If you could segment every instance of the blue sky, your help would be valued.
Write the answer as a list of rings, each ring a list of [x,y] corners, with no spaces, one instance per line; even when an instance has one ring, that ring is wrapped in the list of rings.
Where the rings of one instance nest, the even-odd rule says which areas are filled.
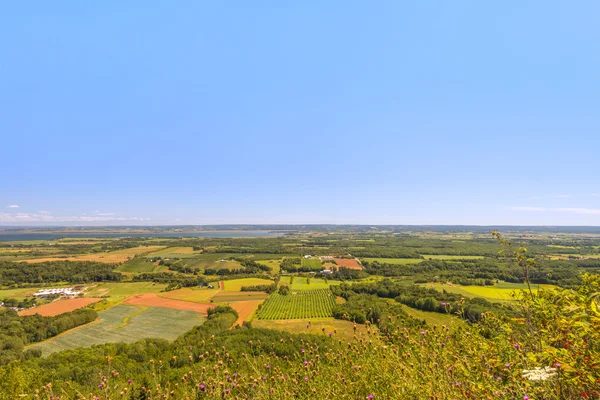
[[[0,16],[0,225],[57,225],[269,223],[600,225],[600,2],[528,1],[485,2],[409,1],[356,2],[348,1],[162,2],[145,0],[124,2],[10,2],[2,5]]]

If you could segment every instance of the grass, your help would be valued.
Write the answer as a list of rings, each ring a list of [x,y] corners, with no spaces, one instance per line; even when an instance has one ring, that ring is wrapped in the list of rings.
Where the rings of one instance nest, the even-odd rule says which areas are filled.
[[[268,285],[275,283],[271,280],[258,278],[243,278],[241,279],[228,280],[224,281],[224,290],[229,291],[241,291],[241,287],[244,286]]]
[[[24,299],[29,296],[41,289],[46,289],[64,287],[71,287],[64,285],[57,285],[59,286],[47,287],[38,287],[26,288],[8,289],[4,289],[0,290],[0,299]]]
[[[258,263],[265,265],[271,268],[273,274],[278,274],[280,271],[281,258],[276,260],[262,260],[258,261]]]
[[[209,301],[212,296],[219,292],[219,289],[195,288],[184,288],[171,291],[158,293],[158,296],[171,299],[186,301],[198,303],[205,303]]]
[[[427,260],[427,259],[440,260],[473,260],[482,259],[485,257],[484,256],[462,255],[434,255],[422,254],[423,258]]]
[[[93,345],[112,342],[134,342],[144,338],[160,338],[168,340],[174,340],[181,334],[189,330],[194,326],[202,324],[204,319],[201,313],[156,307],[145,308],[128,305],[118,305],[110,309],[99,313],[99,321],[76,328],[47,341],[29,346],[28,349],[41,349],[43,357],[55,352],[82,347],[89,347]]]
[[[252,320],[252,326],[256,328],[262,328],[278,330],[298,334],[308,334],[327,335],[332,332],[334,338],[339,338],[350,341],[354,339],[354,331],[353,322],[331,318],[311,318],[309,319],[281,320],[260,320],[256,319]],[[357,325],[356,335],[367,335],[367,329],[366,325]],[[310,323],[309,327],[305,326]],[[371,329],[376,330],[373,326]]]
[[[310,278],[310,284],[307,277],[293,276],[293,281],[290,285],[291,276],[282,276],[280,282],[289,286],[292,291],[304,290],[327,289],[332,285],[338,285],[342,283],[341,281],[330,280],[326,280],[321,278]]]
[[[297,319],[308,318],[331,317],[333,308],[336,304],[336,298],[330,290],[326,289],[320,289],[318,290],[306,290],[286,295],[281,295],[276,292],[272,294],[263,304],[256,316],[260,319]]]
[[[446,326],[455,328],[465,323],[463,320],[449,314],[445,314],[434,312],[425,311],[419,310],[409,307],[405,305],[401,305],[409,315],[413,317],[421,320],[425,320],[426,323],[431,326],[437,325],[438,326],[446,325]],[[398,303],[394,301],[395,304],[400,304]]]
[[[365,261],[370,263],[375,261],[380,263],[384,263],[398,265],[405,265],[416,264],[425,261],[424,259],[408,258],[361,258],[361,261]]]
[[[222,302],[227,303],[244,301],[263,300],[267,298],[269,294],[262,292],[231,292],[221,291],[212,298],[213,302]]]

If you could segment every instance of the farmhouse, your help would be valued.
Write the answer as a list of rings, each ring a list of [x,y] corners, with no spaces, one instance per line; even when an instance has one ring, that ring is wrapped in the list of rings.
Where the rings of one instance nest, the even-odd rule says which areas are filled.
[[[332,272],[331,270],[327,269],[324,270],[320,272],[323,274],[331,274]]]
[[[313,257],[310,255],[304,255],[304,258],[306,259],[310,259]]]
[[[43,297],[41,298],[49,297],[55,295],[57,295],[67,297],[74,297],[78,296],[81,292],[77,291],[73,291],[73,288],[59,288],[57,289],[46,289],[40,290],[37,292],[33,294],[33,296],[38,297]]]

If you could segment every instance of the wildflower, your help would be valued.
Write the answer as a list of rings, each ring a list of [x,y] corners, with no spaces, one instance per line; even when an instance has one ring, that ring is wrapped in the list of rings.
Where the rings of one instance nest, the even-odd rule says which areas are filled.
[[[420,333],[421,335],[425,335],[425,331],[421,331]]]
[[[523,398],[523,400],[530,400],[530,397],[526,395],[524,395]]]
[[[518,348],[520,347],[518,343],[516,343],[512,346],[516,349],[520,349]]]
[[[230,389],[228,387],[225,391],[226,394],[229,394],[230,393]]]
[[[507,368],[511,367],[510,366],[510,363],[506,363],[505,366]]]
[[[132,383],[132,380],[130,379],[127,380],[128,383]]]
[[[328,336],[329,334],[329,337],[332,337],[333,333],[331,332],[329,332]]]
[[[270,365],[266,365],[266,369],[270,369],[271,368]]]
[[[301,352],[304,353],[305,351],[305,349],[303,348],[301,348]]]
[[[306,377],[303,379],[307,382],[310,380],[308,379],[310,378]]]
[[[561,366],[561,364],[560,363],[556,363],[553,365],[557,368],[560,368]]]
[[[445,302],[441,302],[441,306],[445,306],[448,304]]]
[[[374,399],[374,395],[372,394],[371,394],[367,396],[367,399],[371,400]]]
[[[204,391],[206,388],[206,386],[204,385],[200,385],[200,390]]]
[[[304,361],[304,365],[308,365],[308,361]]]
[[[523,370],[523,375],[521,376],[529,380],[534,381],[546,380],[556,375],[556,368],[546,367],[540,368],[542,367],[536,367],[532,370]]]

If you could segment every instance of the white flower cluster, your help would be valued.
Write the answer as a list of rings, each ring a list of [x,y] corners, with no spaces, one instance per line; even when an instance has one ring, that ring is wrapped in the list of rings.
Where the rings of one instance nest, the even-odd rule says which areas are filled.
[[[534,381],[546,380],[556,375],[556,368],[547,367],[547,366],[545,367],[536,367],[531,370],[523,370],[523,377],[529,380]]]

